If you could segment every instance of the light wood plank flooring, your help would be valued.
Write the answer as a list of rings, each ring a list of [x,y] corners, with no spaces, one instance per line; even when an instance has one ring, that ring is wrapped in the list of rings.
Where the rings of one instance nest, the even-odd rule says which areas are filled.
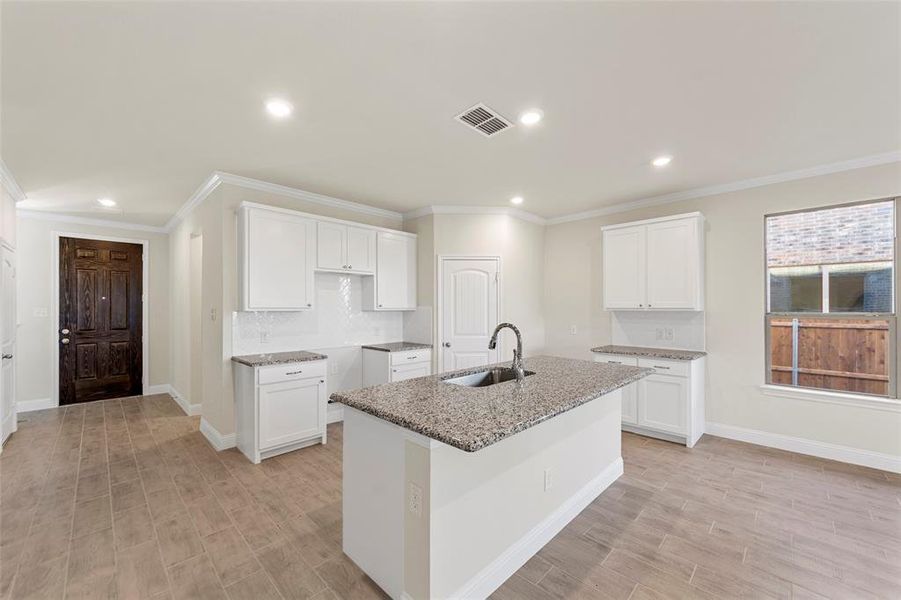
[[[287,599],[382,598],[382,592],[341,553],[341,426],[329,426],[329,445],[312,447],[253,465],[235,450],[215,453],[198,432],[198,417],[186,417],[170,397],[163,395],[93,403],[26,414],[0,457],[0,598],[176,598]],[[495,593],[497,599],[610,598],[901,598],[901,476],[705,436],[694,450],[625,433],[622,448],[627,472]]]

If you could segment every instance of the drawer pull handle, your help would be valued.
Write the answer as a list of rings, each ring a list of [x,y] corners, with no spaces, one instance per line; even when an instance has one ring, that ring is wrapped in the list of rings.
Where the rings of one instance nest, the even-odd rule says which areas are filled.
[[[621,361],[617,361],[609,360],[608,363],[617,364],[622,364],[622,362]]]
[[[284,373],[287,375],[294,375],[301,374],[302,372],[302,370],[297,370],[299,371],[293,371]]]
[[[654,365],[654,368],[668,370],[672,369],[671,368],[671,367],[656,365]]]
[[[419,357],[415,355],[413,356],[408,356],[407,359],[410,360],[418,358]]]

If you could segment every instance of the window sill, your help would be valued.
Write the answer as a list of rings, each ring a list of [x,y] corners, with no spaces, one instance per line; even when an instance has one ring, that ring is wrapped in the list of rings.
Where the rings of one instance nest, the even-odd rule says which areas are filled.
[[[768,384],[759,386],[760,391],[765,395],[769,396],[827,403],[881,410],[890,412],[901,413],[901,401],[894,399],[857,394],[800,388]]]

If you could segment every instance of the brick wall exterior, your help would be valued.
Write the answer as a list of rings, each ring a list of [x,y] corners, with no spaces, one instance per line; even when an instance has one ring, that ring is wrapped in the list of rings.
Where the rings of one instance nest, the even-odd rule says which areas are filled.
[[[892,260],[894,230],[893,201],[835,208],[770,217],[766,219],[767,239],[767,262],[769,267],[833,264]]]

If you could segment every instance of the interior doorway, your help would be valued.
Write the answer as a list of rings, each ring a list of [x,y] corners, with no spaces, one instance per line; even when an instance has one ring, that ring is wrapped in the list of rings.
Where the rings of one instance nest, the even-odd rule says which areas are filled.
[[[437,313],[439,352],[438,364],[440,369],[447,371],[494,363],[501,354],[499,349],[490,350],[487,345],[499,319],[500,295],[500,257],[489,257],[441,256],[439,260]]]
[[[58,249],[59,281],[57,346],[58,350],[58,383],[59,405],[138,395],[143,394],[144,362],[144,249],[142,244],[118,241],[60,236]]]

